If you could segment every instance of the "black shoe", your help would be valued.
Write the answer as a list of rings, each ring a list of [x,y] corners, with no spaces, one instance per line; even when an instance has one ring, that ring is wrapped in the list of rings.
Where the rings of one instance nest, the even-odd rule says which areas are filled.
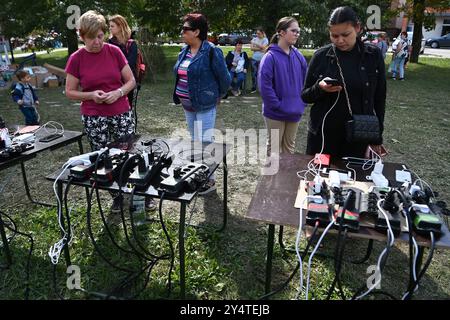
[[[215,181],[213,180],[209,180],[208,182],[201,187],[198,193],[200,195],[205,195],[215,190],[216,190]]]
[[[157,209],[157,205],[156,201],[152,198],[150,197],[146,197],[145,200],[145,210],[148,211],[153,211]]]
[[[111,213],[117,214],[121,212],[121,205],[123,202],[123,196],[118,196],[113,199],[113,202],[110,209]]]

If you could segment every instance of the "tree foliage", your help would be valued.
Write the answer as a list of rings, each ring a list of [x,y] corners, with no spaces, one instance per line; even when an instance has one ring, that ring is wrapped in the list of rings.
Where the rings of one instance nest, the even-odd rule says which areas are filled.
[[[355,9],[364,25],[368,17],[367,8],[371,5],[377,5],[382,9],[381,25],[386,26],[390,18],[398,14],[398,10],[390,10],[391,0],[325,0],[319,1],[297,0],[164,0],[97,0],[93,1],[83,0],[35,0],[31,2],[27,0],[4,0],[0,14],[0,27],[3,33],[9,36],[23,36],[31,32],[36,28],[41,30],[50,29],[62,32],[72,51],[76,45],[77,38],[74,30],[68,30],[66,23],[69,16],[66,10],[69,5],[78,5],[83,13],[90,9],[94,9],[105,15],[118,13],[126,17],[131,25],[149,30],[154,35],[165,33],[172,36],[180,33],[181,18],[187,13],[196,11],[204,13],[208,18],[210,26],[210,31],[217,33],[237,31],[249,32],[260,26],[265,29],[268,37],[274,34],[277,21],[284,16],[294,16],[298,19],[301,29],[301,44],[311,44],[317,47],[329,42],[327,27],[327,20],[332,10],[338,6],[347,5]],[[398,9],[403,10],[416,21],[416,26],[422,24],[428,28],[432,27],[434,22],[434,15],[423,13],[423,7],[440,8],[450,7],[449,0],[407,0],[405,7]],[[414,35],[419,37],[418,32]]]
[[[413,49],[409,60],[414,63],[418,62],[422,38],[423,37],[422,28],[428,30],[435,29],[436,13],[450,8],[450,0],[407,0],[404,6],[403,6],[398,9],[404,12],[406,16],[413,20],[414,25],[412,45]]]

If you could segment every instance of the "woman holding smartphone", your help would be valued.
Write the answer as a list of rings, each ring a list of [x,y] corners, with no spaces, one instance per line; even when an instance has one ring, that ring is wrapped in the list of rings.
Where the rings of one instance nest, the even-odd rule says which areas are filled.
[[[301,97],[307,103],[313,103],[310,114],[306,154],[313,155],[322,152],[335,157],[349,156],[365,158],[368,143],[347,142],[346,138],[345,123],[353,118],[351,114],[375,114],[379,121],[380,129],[382,134],[384,120],[386,93],[386,87],[385,64],[380,49],[373,45],[363,43],[360,38],[361,24],[354,10],[349,7],[339,7],[334,10],[330,16],[328,23],[329,32],[331,43],[316,51],[311,59],[309,67]],[[377,154],[382,155],[382,139],[375,144],[370,146]]]

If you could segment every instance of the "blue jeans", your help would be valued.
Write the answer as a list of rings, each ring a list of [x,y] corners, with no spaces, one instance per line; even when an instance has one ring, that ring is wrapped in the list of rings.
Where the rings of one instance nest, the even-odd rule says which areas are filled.
[[[213,142],[213,130],[215,126],[216,112],[216,107],[211,109],[203,112],[192,112],[184,110],[188,127],[191,137],[193,141],[209,142]]]
[[[213,130],[215,126],[216,113],[216,109],[215,107],[211,109],[204,112],[192,112],[184,110],[188,127],[191,137],[191,141],[213,142]],[[210,180],[215,180],[215,173],[210,176]]]
[[[257,88],[257,77],[260,61],[259,61],[252,59],[251,58],[252,74],[252,91],[255,91]]]
[[[395,57],[391,64],[392,76],[394,78],[396,77],[397,71],[399,74],[399,79],[404,78],[404,67],[405,57],[399,58],[400,57]]]
[[[20,110],[23,114],[25,118],[25,124],[28,125],[38,125],[39,123],[39,116],[34,106],[20,106]]]
[[[230,71],[230,76],[232,80],[231,85],[233,91],[238,91],[239,88],[241,88],[242,84],[244,81],[246,77],[246,73],[242,72],[237,73],[233,71]],[[236,77],[236,81],[232,81],[234,80],[234,77]]]

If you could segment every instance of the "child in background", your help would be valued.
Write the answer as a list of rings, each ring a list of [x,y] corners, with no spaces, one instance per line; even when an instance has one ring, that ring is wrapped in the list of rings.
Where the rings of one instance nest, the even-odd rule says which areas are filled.
[[[16,71],[16,75],[19,81],[15,86],[12,92],[12,98],[18,105],[25,118],[25,125],[39,125],[40,116],[35,107],[40,104],[37,96],[34,90],[30,84],[31,76],[27,71],[23,70]]]

